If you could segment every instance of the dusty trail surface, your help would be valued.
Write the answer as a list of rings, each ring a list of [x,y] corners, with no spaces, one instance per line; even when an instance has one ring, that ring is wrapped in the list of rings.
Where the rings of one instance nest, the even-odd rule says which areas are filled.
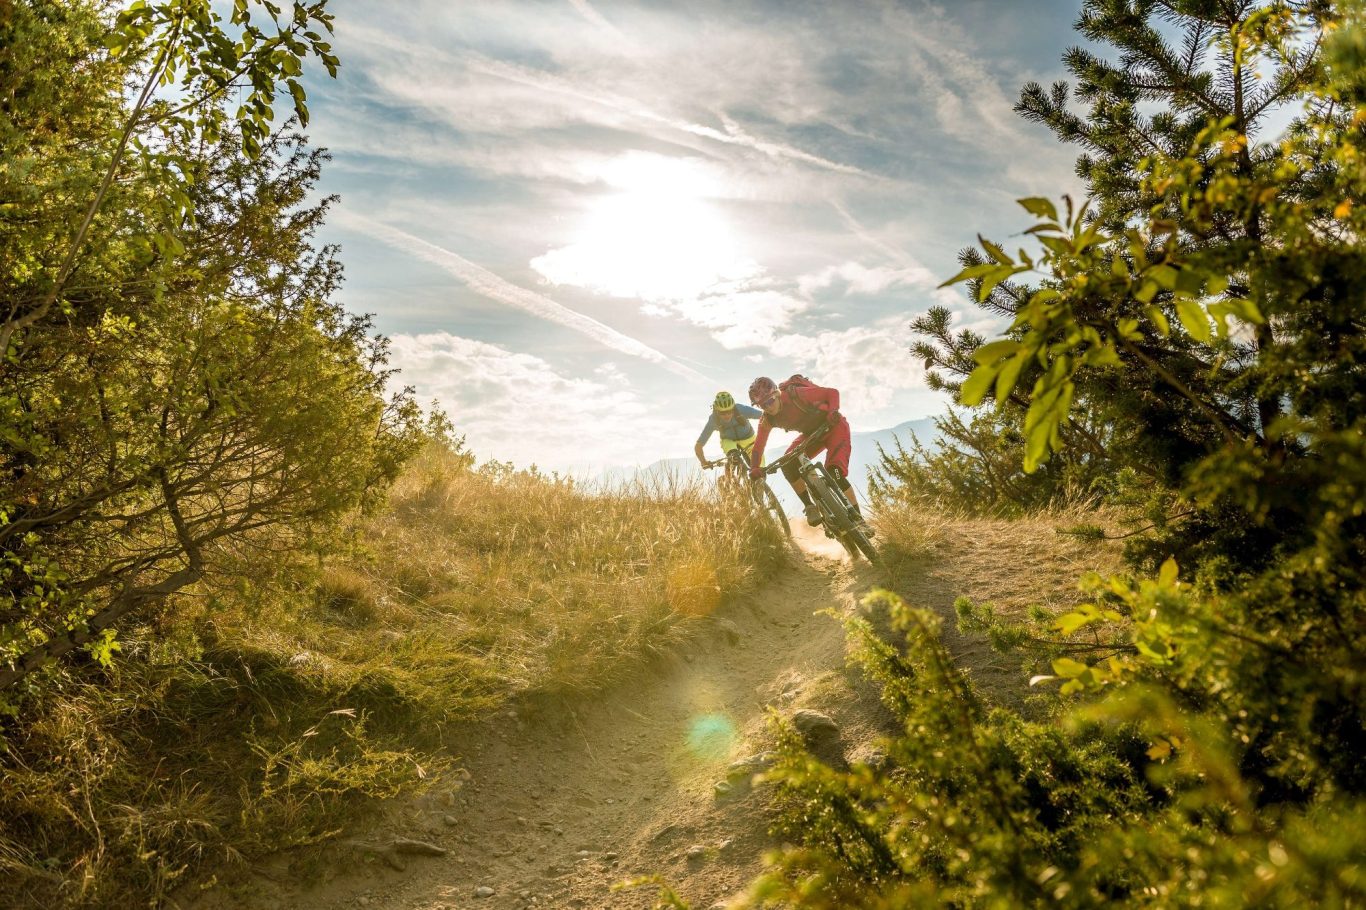
[[[845,636],[838,620],[819,611],[849,612],[859,596],[881,579],[866,563],[851,564],[810,547],[760,593],[722,607],[690,648],[597,698],[504,716],[459,755],[463,771],[444,778],[429,794],[392,809],[386,822],[357,839],[367,846],[338,849],[336,877],[312,888],[295,888],[283,860],[253,877],[250,897],[219,895],[200,902],[201,907],[303,908],[366,907],[387,910],[544,907],[643,908],[652,906],[657,891],[650,887],[613,891],[612,885],[638,876],[658,874],[699,910],[722,904],[758,874],[769,841],[763,795],[750,788],[750,774],[732,764],[759,756],[771,744],[765,723],[769,706],[789,715],[803,709],[821,712],[839,724],[829,746],[857,758],[888,722],[872,688],[845,666]],[[446,849],[445,855],[428,856],[382,850],[403,837]]]

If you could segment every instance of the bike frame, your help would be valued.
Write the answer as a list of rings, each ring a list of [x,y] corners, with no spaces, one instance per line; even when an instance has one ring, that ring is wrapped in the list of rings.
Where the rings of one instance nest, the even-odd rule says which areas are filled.
[[[802,446],[782,456],[764,469],[769,474],[782,470],[788,465],[794,465],[797,474],[804,482],[811,497],[823,516],[822,526],[827,537],[838,540],[852,556],[861,552],[871,562],[877,558],[871,542],[859,527],[851,503],[824,464],[813,462],[805,452],[829,432],[828,426],[809,437]]]

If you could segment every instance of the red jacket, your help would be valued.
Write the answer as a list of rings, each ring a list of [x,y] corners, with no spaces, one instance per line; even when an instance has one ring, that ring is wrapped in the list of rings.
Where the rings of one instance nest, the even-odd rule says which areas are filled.
[[[751,454],[751,464],[755,473],[759,470],[769,434],[773,428],[797,431],[804,436],[812,433],[827,425],[830,412],[837,411],[839,406],[839,393],[836,389],[816,386],[804,387],[799,386],[780,391],[780,407],[775,415],[765,411],[759,422],[756,441]]]

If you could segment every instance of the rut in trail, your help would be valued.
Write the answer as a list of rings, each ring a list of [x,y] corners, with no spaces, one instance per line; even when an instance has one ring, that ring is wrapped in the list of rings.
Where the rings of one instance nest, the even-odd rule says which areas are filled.
[[[768,705],[788,714],[802,707],[822,712],[838,722],[843,751],[856,757],[887,723],[875,691],[845,666],[845,635],[838,620],[819,611],[849,612],[858,596],[879,581],[875,569],[812,553],[798,558],[762,591],[724,606],[690,648],[596,698],[541,710],[534,718],[505,717],[459,757],[467,773],[440,782],[432,793],[394,810],[387,824],[363,835],[367,843],[413,837],[448,849],[443,857],[403,857],[403,871],[341,850],[337,876],[323,885],[296,891],[281,868],[253,877],[247,907],[268,908],[370,907],[379,910],[553,907],[648,908],[656,894],[649,888],[613,892],[612,885],[638,876],[658,874],[699,910],[723,903],[761,871],[764,852],[771,848],[763,795],[749,790],[743,778],[728,795],[715,792],[731,763],[762,751],[770,742],[766,724]],[[200,907],[243,906],[241,891],[232,899],[201,901]]]

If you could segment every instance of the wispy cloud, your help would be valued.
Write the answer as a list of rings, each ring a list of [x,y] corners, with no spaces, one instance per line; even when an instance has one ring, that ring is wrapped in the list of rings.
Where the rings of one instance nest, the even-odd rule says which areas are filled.
[[[734,121],[723,117],[721,129],[660,113],[627,96],[590,89],[549,73],[485,58],[473,68],[486,74],[522,85],[590,102],[635,118],[724,144],[747,148],[776,159],[788,160],[843,174],[871,178],[875,175],[859,167],[825,158],[786,144],[756,137],[745,131]]]
[[[452,252],[406,232],[343,209],[333,219],[340,224],[362,232],[406,253],[437,266],[458,279],[472,290],[489,299],[514,307],[537,317],[575,330],[608,348],[657,364],[689,380],[701,382],[709,381],[706,376],[636,339],[626,335],[597,320],[542,295],[511,283],[485,268]]]

